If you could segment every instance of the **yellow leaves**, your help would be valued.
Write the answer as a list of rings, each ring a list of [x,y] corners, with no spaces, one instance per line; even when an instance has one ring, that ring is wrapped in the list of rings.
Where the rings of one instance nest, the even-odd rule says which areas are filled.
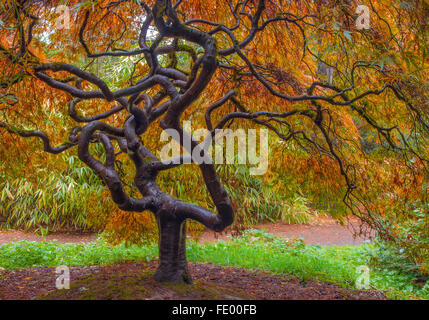
[[[420,264],[420,270],[422,274],[426,274],[428,272],[427,268],[425,264]]]
[[[9,188],[6,188],[4,189],[6,193],[10,200],[15,200],[15,199],[8,189]]]

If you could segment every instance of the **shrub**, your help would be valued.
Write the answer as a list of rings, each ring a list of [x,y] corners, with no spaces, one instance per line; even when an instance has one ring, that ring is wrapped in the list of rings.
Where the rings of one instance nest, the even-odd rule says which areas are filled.
[[[43,233],[51,231],[68,230],[101,230],[104,226],[104,219],[99,219],[98,215],[103,215],[112,210],[114,206],[105,195],[105,188],[89,168],[76,166],[76,158],[72,157],[68,159],[70,166],[68,170],[54,172],[45,178],[32,181],[27,178],[21,178],[0,182],[0,227],[8,229],[12,228],[30,230],[37,230]]]
[[[410,209],[408,216],[403,218],[400,222],[389,220],[383,220],[383,227],[390,231],[392,238],[378,238],[376,241],[377,245],[377,249],[370,254],[371,263],[378,268],[386,270],[393,270],[412,277],[413,281],[424,286],[429,278],[429,203],[414,203]]]

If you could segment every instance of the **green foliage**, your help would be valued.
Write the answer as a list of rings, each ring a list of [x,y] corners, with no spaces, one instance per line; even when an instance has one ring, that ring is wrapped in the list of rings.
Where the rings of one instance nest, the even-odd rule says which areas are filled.
[[[381,241],[378,241],[375,246],[366,252],[366,259],[368,260],[368,264],[376,271],[374,278],[381,286],[389,288],[393,286],[398,290],[410,296],[417,294],[429,296],[429,278],[427,274],[423,274],[420,269],[410,258],[405,252],[403,248],[398,248]]]
[[[396,236],[392,239],[384,238],[377,239],[377,249],[370,256],[373,265],[387,272],[397,272],[408,275],[416,284],[424,284],[429,278],[429,204],[420,203],[415,205],[410,209],[409,216],[405,218],[399,224],[388,221],[383,221],[388,229]]]

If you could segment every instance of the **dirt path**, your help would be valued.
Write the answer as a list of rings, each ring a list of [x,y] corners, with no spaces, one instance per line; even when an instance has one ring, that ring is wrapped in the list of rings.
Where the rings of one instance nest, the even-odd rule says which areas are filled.
[[[322,245],[358,245],[370,239],[368,237],[362,236],[354,238],[353,230],[359,230],[359,222],[356,220],[351,220],[342,226],[332,218],[325,218],[321,220],[319,225],[301,225],[279,223],[273,224],[261,224],[254,226],[254,228],[282,237],[290,237],[303,238],[307,244]],[[88,243],[96,240],[97,234],[63,233],[53,234],[46,236],[40,236],[33,233],[26,233],[19,231],[0,231],[0,244],[22,240],[42,242],[43,241],[51,241],[56,240],[61,243]],[[221,240],[228,240],[229,232],[219,234],[207,229],[198,240],[199,243],[210,242]]]
[[[15,230],[7,231],[0,231],[0,245],[5,243],[14,242],[22,240],[41,242],[46,241],[53,241],[55,240],[61,243],[88,243],[93,241],[97,239],[97,234],[91,233],[62,233],[52,234],[45,236],[40,236],[34,233],[27,233],[20,231],[13,231]]]
[[[337,221],[331,218],[325,218],[321,220],[319,225],[286,224],[282,223],[270,224],[260,224],[253,227],[253,228],[273,234],[280,237],[290,237],[303,238],[307,244],[318,245],[358,245],[370,240],[370,236],[362,236],[354,237],[354,230],[359,230],[360,222],[355,219],[350,219],[344,226],[340,225]],[[199,243],[210,242],[228,239],[229,233],[225,233],[219,234],[212,231],[205,231],[199,240]]]

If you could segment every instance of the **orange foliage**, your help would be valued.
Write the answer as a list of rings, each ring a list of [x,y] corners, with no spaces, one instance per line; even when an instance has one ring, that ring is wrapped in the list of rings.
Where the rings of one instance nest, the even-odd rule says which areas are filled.
[[[400,8],[385,0],[371,1],[371,31],[359,31],[354,28],[356,1],[319,0],[315,1],[280,1],[266,1],[263,21],[285,15],[305,21],[303,26],[285,21],[268,25],[243,51],[265,77],[277,83],[272,86],[286,95],[302,95],[313,82],[318,80],[317,66],[322,61],[336,69],[335,84],[346,89],[350,84],[352,71],[358,86],[352,90],[354,96],[389,83],[398,83],[406,96],[424,115],[429,113],[428,99],[427,18],[429,11],[426,1],[412,1],[414,10]],[[18,76],[23,79],[0,93],[15,95],[20,102],[13,105],[0,103],[0,120],[16,123],[25,128],[36,128],[52,136],[56,145],[67,138],[67,129],[75,125],[66,115],[71,96],[48,86],[35,78],[30,66],[41,63],[64,62],[90,68],[99,76],[109,77],[87,58],[79,39],[86,11],[90,12],[87,26],[82,34],[91,52],[105,51],[107,47],[135,48],[145,10],[131,1],[108,7],[112,0],[72,1],[51,1],[52,7],[60,3],[73,8],[70,30],[55,32],[56,13],[37,3],[30,7],[45,21],[34,29],[35,36],[29,47],[30,54],[24,56],[21,64],[11,64],[5,54],[0,54],[0,81]],[[421,187],[425,181],[423,164],[417,163],[411,169],[403,158],[386,152],[367,155],[362,149],[362,131],[371,132],[378,147],[382,143],[375,129],[364,121],[358,120],[359,116],[351,107],[320,102],[326,114],[330,116],[332,133],[338,140],[336,148],[346,164],[354,165],[359,197],[368,201],[368,207],[384,213],[386,207],[403,214],[406,207],[398,199],[409,202],[421,197]],[[240,65],[239,71],[218,68],[212,81],[191,110],[187,110],[183,116],[202,124],[206,107],[233,89],[238,91],[237,97],[249,111],[256,112],[262,109],[277,112],[286,112],[294,109],[303,110],[310,106],[310,102],[289,103],[270,94],[268,89],[254,78],[236,55],[231,55],[228,62]],[[324,191],[340,195],[345,186],[336,160],[310,148],[310,153],[300,152],[295,144],[291,150],[280,144],[274,146],[269,176],[279,180],[287,174],[296,185],[302,185],[307,194],[322,198]],[[409,107],[390,93],[369,96],[358,103],[365,106],[365,114],[377,119],[379,126],[395,126],[410,136],[415,130],[415,118],[409,115]],[[106,229],[115,241],[121,239],[131,242],[136,241],[142,233],[153,232],[156,221],[147,213],[125,213],[118,210],[113,212]],[[229,3],[233,8],[237,1],[216,0],[206,1],[189,0],[182,3],[178,10],[181,19],[203,18],[232,27],[236,22]],[[24,170],[31,170],[35,164],[30,156],[35,150],[33,143],[17,140],[9,133],[0,135],[0,158],[2,162],[12,164],[15,158],[25,162]],[[0,28],[0,45],[14,56],[19,48],[19,32],[14,28]],[[292,129],[303,132],[327,148],[320,133],[310,119],[298,119],[290,123]],[[79,108],[86,116],[109,110],[114,104],[94,99],[80,104]],[[245,39],[252,25],[244,16],[241,26],[233,32],[239,42]],[[154,127],[146,139],[149,148],[156,148],[160,130]],[[219,48],[228,48],[231,44],[230,39],[220,31],[215,36]],[[228,103],[214,114],[215,121],[234,110],[234,104]],[[369,68],[352,68],[357,61],[366,61],[382,70],[377,72]],[[117,79],[110,84],[121,89],[130,84],[126,76]],[[15,24],[14,17],[0,10],[0,16],[6,24]],[[114,125],[123,122],[128,114],[122,113],[107,121]],[[136,68],[136,74],[145,74],[150,68],[141,62]],[[316,89],[314,93],[327,96],[334,94],[326,89]],[[206,24],[194,24],[199,28],[207,31],[213,27]],[[52,160],[51,156],[37,154],[37,159]],[[60,79],[69,76],[65,71],[54,75]],[[423,140],[422,152],[427,155],[427,140]],[[115,65],[122,61],[111,59],[107,64]],[[393,136],[394,143],[400,143],[399,136]],[[85,83],[85,89],[92,90],[93,86]],[[251,0],[249,4],[256,5],[259,1]],[[8,5],[17,2],[13,0],[7,0]],[[155,1],[145,1],[150,7]],[[218,62],[226,62],[220,56]],[[280,188],[288,188],[279,182]],[[23,24],[28,28],[29,20]],[[149,93],[157,92],[154,87]]]

